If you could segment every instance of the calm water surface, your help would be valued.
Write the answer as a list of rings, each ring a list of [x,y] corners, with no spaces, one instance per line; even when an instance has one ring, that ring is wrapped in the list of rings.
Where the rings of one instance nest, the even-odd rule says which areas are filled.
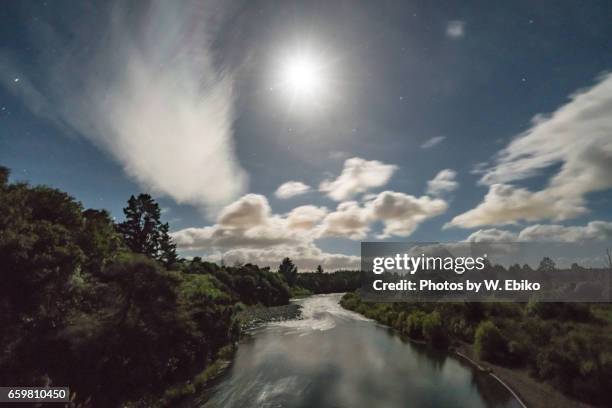
[[[390,330],[357,314],[342,309],[338,304],[341,294],[313,296],[296,302],[302,305],[304,319],[272,324],[257,330],[239,346],[232,366],[213,387],[200,396],[194,406],[210,408],[279,407],[355,408],[388,407],[497,407],[512,408],[520,406],[507,390],[490,376],[478,371],[462,360],[444,353],[435,352],[426,347],[403,341]]]

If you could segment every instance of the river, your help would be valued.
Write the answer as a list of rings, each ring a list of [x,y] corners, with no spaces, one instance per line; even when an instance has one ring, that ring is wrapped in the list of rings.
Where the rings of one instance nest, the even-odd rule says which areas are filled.
[[[391,330],[359,315],[344,309],[338,304],[341,294],[313,296],[295,301],[302,305],[303,319],[269,324],[252,332],[239,346],[231,368],[195,401],[194,407],[217,408],[272,407],[361,408],[382,407],[386,408],[405,407],[497,407],[512,408],[521,407],[508,391],[492,377],[479,371],[463,360],[447,353],[434,351],[427,347],[404,341]]]

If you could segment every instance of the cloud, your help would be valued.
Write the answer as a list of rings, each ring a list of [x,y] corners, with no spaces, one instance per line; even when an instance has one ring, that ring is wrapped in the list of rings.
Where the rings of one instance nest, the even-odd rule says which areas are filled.
[[[493,228],[491,229],[481,229],[472,233],[467,237],[465,241],[470,242],[478,243],[485,242],[516,242],[518,238],[517,234],[510,231],[502,230]]]
[[[416,229],[420,223],[427,219],[444,213],[448,207],[447,203],[440,199],[433,199],[427,196],[416,197],[402,193],[390,191],[386,191],[379,194],[377,198],[365,205],[371,209],[372,217],[376,220],[382,220],[385,226],[383,232],[378,238],[387,238],[391,236],[397,236],[406,237],[412,234]]]
[[[612,114],[612,74],[603,76],[595,85],[572,96],[569,102],[548,116],[539,115],[534,118],[532,127],[517,137],[497,155],[494,165],[484,170],[481,183],[490,187],[482,203],[475,208],[454,218],[449,225],[471,228],[484,225],[499,225],[515,223],[522,220],[533,221],[545,219],[560,221],[571,219],[588,212],[586,197],[589,193],[606,190],[612,188]],[[536,192],[514,185],[515,182],[541,175],[543,171],[556,165],[560,166],[544,188]]]
[[[386,185],[395,171],[397,170],[397,166],[383,163],[375,160],[369,161],[358,157],[354,157],[346,160],[341,174],[334,180],[326,180],[321,183],[319,187],[319,191],[326,192],[329,197],[336,201],[343,201],[351,198],[360,193],[363,193],[373,188],[380,187]]]
[[[35,64],[25,65],[15,56],[4,53],[0,57],[0,78],[4,78],[3,85],[22,99],[32,112],[67,130],[86,138],[119,162],[127,174],[147,190],[172,197],[177,202],[209,207],[225,204],[241,194],[246,187],[247,177],[237,161],[233,144],[234,98],[231,74],[216,65],[211,51],[220,15],[208,6],[160,1],[141,8],[127,7],[119,1],[107,10],[82,10],[81,24],[47,26],[42,24],[33,28],[32,43],[39,59]],[[20,73],[20,82],[14,82],[15,71]],[[67,33],[65,26],[76,31]]]
[[[408,237],[424,220],[443,213],[448,208],[445,201],[426,196],[416,197],[392,191],[384,191],[363,204],[353,201],[340,203],[335,211],[329,212],[328,208],[309,205],[299,206],[283,215],[273,213],[266,197],[256,194],[248,194],[223,208],[219,213],[215,224],[198,228],[187,228],[173,233],[172,236],[179,249],[186,251],[202,251],[209,254],[222,253],[226,262],[229,255],[235,256],[235,260],[269,265],[272,259],[275,263],[286,256],[293,258],[303,267],[322,263],[326,268],[347,267],[354,265],[355,257],[346,255],[328,253],[317,247],[315,240],[326,237],[339,237],[359,240],[367,237],[374,222],[382,222],[384,226],[383,237],[396,236]],[[347,264],[341,265],[341,260]]]
[[[370,210],[362,207],[354,201],[340,203],[335,211],[327,215],[323,220],[323,224],[321,232],[321,236],[330,236],[343,237],[355,240],[360,240],[365,238],[370,230],[370,224],[372,221]]]
[[[465,34],[465,23],[464,21],[456,20],[452,20],[454,21],[450,21],[447,23],[446,32],[447,36],[455,39],[463,37]]]
[[[545,219],[563,220],[573,218],[586,212],[583,199],[579,197],[557,197],[548,190],[533,192],[526,189],[504,184],[493,184],[490,188],[482,203],[475,208],[453,218],[448,225],[470,228],[486,225],[495,225],[514,224],[520,220],[533,221]]]
[[[571,242],[576,242],[594,240],[612,240],[612,222],[598,221],[591,221],[585,226],[540,225],[536,225],[528,226],[519,233],[518,239],[521,241],[548,241]]]
[[[278,267],[282,259],[286,257],[290,257],[298,267],[300,271],[314,271],[318,265],[321,265],[325,271],[332,271],[340,269],[349,269],[356,270],[360,269],[360,257],[356,256],[325,252],[311,243],[299,246],[281,247],[275,247],[262,250],[244,249],[242,248],[229,250],[221,254],[211,257],[213,261],[223,259],[225,263],[230,265],[237,262],[242,263],[252,263],[262,266],[269,266],[274,270]]]
[[[457,189],[459,184],[456,180],[455,182],[456,173],[453,169],[444,169],[439,172],[432,180],[428,181],[428,186],[427,193],[434,196],[439,196],[444,194],[444,193],[453,191]]]
[[[180,250],[207,252],[212,260],[223,258],[226,263],[249,262],[264,266],[276,267],[282,258],[290,256],[301,269],[312,270],[319,264],[330,270],[342,268],[358,268],[360,257],[326,252],[317,247],[314,241],[319,234],[320,223],[329,211],[325,208],[308,205],[297,207],[284,215],[273,214],[266,197],[255,194],[247,194],[221,210],[215,224],[211,226],[184,229],[171,234]]]
[[[299,195],[304,194],[310,191],[310,186],[298,181],[289,181],[279,186],[275,192],[275,196],[281,199],[287,199]]]
[[[172,234],[177,246],[182,249],[193,250],[220,249],[229,249],[238,247],[251,248],[265,248],[269,246],[297,244],[305,240],[300,234],[299,228],[295,229],[289,226],[286,218],[272,214],[268,201],[264,196],[255,194],[247,194],[236,201],[223,208],[218,216],[216,224],[200,228],[189,228],[181,230]]]
[[[335,211],[327,215],[323,220],[321,232],[321,236],[338,236],[356,240],[364,239],[370,231],[370,225],[375,222],[380,221],[384,224],[384,231],[378,238],[387,238],[391,236],[397,236],[406,237],[412,234],[420,224],[427,219],[444,213],[448,207],[447,203],[440,199],[433,199],[427,196],[417,197],[393,191],[383,191],[370,201],[361,206],[355,201],[341,203]]]
[[[603,241],[612,239],[612,222],[600,221],[592,221],[584,226],[566,226],[554,224],[537,224],[526,227],[517,233],[505,230],[497,229],[481,229],[471,234],[465,241],[474,242],[532,242],[536,241],[545,242],[567,242],[598,241]]]
[[[433,147],[443,142],[446,138],[445,136],[435,136],[423,142],[420,146],[423,149],[428,149]]]
[[[325,217],[328,212],[327,208],[323,207],[318,207],[310,205],[306,205],[304,206],[296,207],[288,213],[286,217],[287,223],[287,227],[292,230],[309,230],[314,229],[317,224]]]

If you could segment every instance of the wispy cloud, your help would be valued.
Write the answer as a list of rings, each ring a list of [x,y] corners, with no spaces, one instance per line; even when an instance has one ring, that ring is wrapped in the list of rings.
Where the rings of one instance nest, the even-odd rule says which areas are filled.
[[[218,9],[191,2],[168,2],[159,0],[146,6],[128,7],[127,3],[119,2],[105,11],[82,9],[80,28],[68,25],[73,32],[67,32],[56,21],[53,26],[43,24],[33,27],[31,40],[39,56],[36,68],[22,65],[16,56],[5,54],[0,55],[0,76],[3,86],[22,98],[32,112],[84,137],[108,153],[123,166],[125,172],[145,188],[157,194],[168,195],[178,202],[207,207],[220,206],[244,192],[247,177],[237,161],[233,145],[233,124],[234,116],[231,74],[216,65],[211,49],[219,19]],[[16,72],[21,80],[15,82]]]
[[[473,242],[533,242],[537,241],[546,242],[572,242],[595,241],[604,241],[612,239],[612,222],[600,221],[592,221],[583,226],[566,226],[555,224],[535,224],[524,228],[518,233],[496,228],[486,229],[482,229],[470,234],[466,241]]]
[[[559,221],[574,218],[588,212],[586,197],[589,193],[607,190],[612,188],[612,95],[612,75],[608,74],[602,77],[595,85],[572,96],[569,102],[548,116],[539,115],[534,118],[532,127],[517,137],[497,155],[496,162],[492,167],[483,170],[482,184],[490,186],[484,200],[477,207],[454,218],[450,225],[470,228],[486,225],[499,225],[515,223],[522,220],[531,221],[550,219]],[[560,169],[551,177],[544,189],[533,191],[514,184],[519,181],[531,178],[556,165],[560,165]]]
[[[446,138],[445,136],[435,136],[423,142],[420,147],[423,149],[428,149],[433,147],[443,142]]]

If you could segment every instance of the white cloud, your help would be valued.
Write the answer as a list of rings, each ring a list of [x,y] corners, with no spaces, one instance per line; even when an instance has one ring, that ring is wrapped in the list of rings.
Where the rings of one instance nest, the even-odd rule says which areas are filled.
[[[281,199],[287,199],[299,195],[304,194],[310,191],[310,186],[298,181],[289,181],[279,186],[275,192],[275,196]]]
[[[397,166],[383,163],[375,160],[370,161],[360,158],[355,157],[346,160],[341,174],[334,180],[325,180],[319,185],[319,190],[323,192],[327,192],[328,196],[334,200],[341,201],[349,199],[360,193],[363,193],[373,188],[380,187],[386,185],[395,171],[397,170]]]
[[[308,205],[297,207],[284,216],[273,214],[267,200],[263,195],[247,194],[224,208],[220,212],[216,224],[200,228],[187,228],[171,234],[180,250],[201,251],[218,258],[222,256],[226,263],[249,262],[264,266],[276,267],[282,258],[290,256],[301,269],[312,270],[319,264],[330,270],[341,268],[357,268],[360,257],[326,252],[317,247],[314,241],[320,232],[320,223],[328,212],[326,208]]]
[[[532,192],[526,189],[504,184],[493,184],[490,188],[482,203],[475,208],[453,218],[448,226],[460,226],[466,228],[471,228],[486,225],[496,225],[513,224],[520,220],[535,221],[542,219],[548,219],[563,220],[573,218],[588,211],[584,206],[584,200],[580,197],[557,197],[551,194],[550,190],[544,190],[536,192]]]
[[[200,228],[189,228],[181,230],[172,234],[177,246],[183,249],[195,250],[218,249],[229,249],[238,247],[251,248],[265,248],[269,246],[298,244],[306,239],[299,230],[289,226],[286,218],[272,214],[268,201],[263,195],[247,194],[224,208],[220,212],[216,224]]]
[[[482,229],[470,234],[466,241],[473,242],[532,242],[536,241],[547,242],[565,242],[602,241],[612,239],[612,222],[600,221],[592,221],[584,226],[566,226],[554,224],[537,224],[526,227],[517,233],[505,230],[497,229]]]
[[[455,180],[456,176],[456,172],[451,169],[444,169],[439,172],[432,180],[428,181],[428,186],[427,193],[434,196],[439,196],[444,194],[444,193],[453,191],[457,189],[460,184]]]
[[[99,11],[90,18],[108,19],[108,23],[95,25],[106,28],[104,32],[84,31],[72,34],[68,42],[61,26],[44,30],[44,35],[32,39],[40,58],[35,65],[39,71],[28,74],[27,66],[21,66],[17,58],[6,54],[0,55],[0,78],[4,78],[4,86],[20,97],[33,112],[86,138],[110,155],[122,165],[125,172],[143,187],[157,194],[168,195],[178,202],[210,207],[221,205],[243,193],[248,177],[237,162],[233,144],[233,89],[231,76],[216,67],[211,49],[219,13],[206,5],[194,6],[175,2],[153,1],[146,9],[146,18],[136,15],[119,1],[106,15]],[[14,76],[14,72],[21,72],[19,84],[5,79]]]
[[[321,236],[339,236],[357,240],[365,239],[370,230],[371,224],[378,221],[384,222],[384,231],[378,238],[387,238],[391,236],[408,237],[425,220],[444,213],[448,207],[446,201],[439,199],[433,199],[427,196],[416,197],[402,193],[390,191],[385,191],[378,194],[375,198],[361,206],[355,201],[341,203],[335,211],[327,215],[323,220],[323,225],[321,231]]]
[[[310,205],[303,205],[305,206],[296,207],[287,214],[286,219],[288,228],[294,230],[311,230],[325,217],[328,212],[327,208],[323,207],[318,207]]]
[[[478,243],[485,242],[516,242],[518,237],[517,234],[510,231],[502,230],[493,228],[491,229],[481,229],[472,233],[468,237],[465,241]]]
[[[612,188],[612,91],[612,75],[605,75],[595,85],[572,96],[569,102],[548,116],[539,115],[534,118],[532,127],[517,137],[497,155],[496,163],[484,172],[481,182],[490,188],[483,202],[473,209],[454,218],[450,224],[455,226],[470,227],[510,224],[522,220],[533,221],[547,219],[560,221],[570,219],[588,212],[585,196],[590,193]],[[534,192],[510,183],[540,175],[542,171],[560,164],[560,169],[551,178],[542,190]]]
[[[465,21],[455,20],[454,21],[450,21],[447,23],[446,32],[447,36],[451,38],[460,38],[464,36],[465,34]]]
[[[379,194],[378,197],[371,202],[365,205],[371,209],[372,218],[383,221],[385,226],[382,235],[378,238],[386,238],[392,235],[406,237],[412,234],[416,229],[420,223],[427,219],[444,213],[448,207],[447,203],[443,200],[439,199],[433,199],[427,196],[416,197],[402,193],[390,191],[386,191]]]
[[[269,266],[274,270],[278,267],[282,259],[286,257],[290,257],[298,267],[299,271],[314,271],[319,263],[325,271],[332,271],[340,269],[349,269],[356,270],[360,269],[360,257],[335,253],[329,253],[322,250],[311,243],[298,246],[273,247],[261,250],[247,249],[242,248],[236,249],[231,249],[223,253],[212,257],[213,260],[220,260],[221,255],[225,263],[230,265],[237,262],[242,263],[252,263],[262,266]]]
[[[612,222],[598,221],[591,221],[585,226],[540,225],[534,225],[526,227],[520,232],[518,237],[520,241],[544,241],[575,242],[594,240],[612,240]]]
[[[370,210],[362,207],[354,201],[340,203],[335,211],[327,215],[323,220],[323,224],[321,232],[321,236],[331,236],[344,237],[355,240],[360,240],[365,238],[370,230],[371,216]]]
[[[300,206],[283,215],[274,214],[271,210],[267,199],[262,195],[248,194],[223,208],[220,212],[215,224],[199,228],[188,228],[175,232],[172,236],[180,250],[201,251],[209,254],[217,252],[223,253],[226,261],[229,255],[235,256],[235,260],[268,265],[271,260],[277,262],[285,256],[289,256],[301,263],[301,267],[310,266],[322,263],[326,268],[347,267],[354,264],[356,257],[346,255],[326,253],[315,245],[316,240],[325,237],[339,237],[357,240],[366,238],[373,223],[380,221],[384,224],[383,237],[396,236],[408,236],[425,220],[440,214],[446,210],[447,205],[445,201],[426,196],[416,197],[392,191],[385,191],[363,205],[355,201],[343,202],[331,214],[326,208],[309,205]]]
[[[433,147],[443,142],[446,138],[445,136],[435,136],[423,142],[420,146],[423,149],[428,149]]]

